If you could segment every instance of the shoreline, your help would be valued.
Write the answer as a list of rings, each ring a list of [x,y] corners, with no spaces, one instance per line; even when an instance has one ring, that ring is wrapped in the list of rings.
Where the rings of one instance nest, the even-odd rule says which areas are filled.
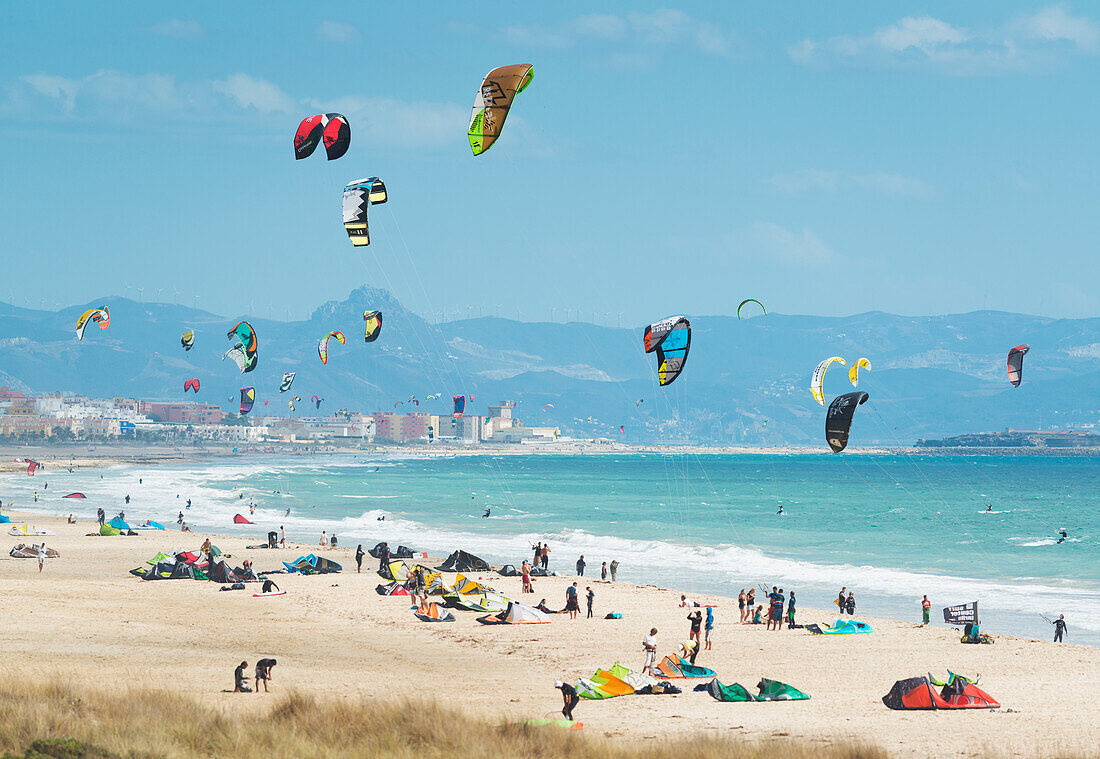
[[[57,669],[76,685],[97,686],[103,682],[164,690],[166,682],[188,682],[190,691],[234,715],[255,717],[268,699],[224,694],[235,662],[273,655],[280,663],[272,689],[279,694],[291,689],[325,698],[379,697],[378,681],[409,695],[430,695],[440,683],[464,682],[460,703],[487,714],[516,718],[540,717],[560,706],[560,696],[550,687],[555,679],[575,680],[618,661],[632,669],[641,665],[640,640],[651,625],[659,628],[659,656],[673,652],[687,634],[686,609],[677,608],[680,592],[663,587],[602,582],[570,576],[537,578],[535,597],[517,597],[530,603],[546,596],[552,608],[561,606],[565,586],[575,580],[596,590],[596,619],[571,621],[555,614],[550,625],[488,627],[477,624],[472,613],[456,612],[456,623],[433,625],[415,620],[406,599],[378,596],[373,587],[383,581],[372,571],[354,573],[353,545],[322,553],[344,565],[343,573],[309,577],[275,576],[287,596],[255,600],[249,591],[221,593],[215,583],[184,580],[147,583],[127,573],[160,550],[196,549],[208,533],[149,532],[130,537],[86,537],[95,524],[12,511],[13,520],[27,516],[58,534],[44,539],[61,553],[39,574],[34,560],[0,558],[0,580],[11,615],[5,642],[8,675],[33,678]],[[858,740],[882,745],[894,756],[963,755],[984,748],[1002,756],[1031,756],[1091,750],[1100,742],[1100,724],[1081,724],[1075,705],[1100,698],[1100,649],[998,636],[995,646],[963,646],[952,629],[857,616],[875,626],[875,634],[854,636],[814,636],[803,630],[772,631],[736,624],[736,602],[700,594],[695,600],[717,604],[714,650],[701,652],[697,664],[715,669],[721,682],[753,686],[760,677],[779,679],[811,694],[810,702],[768,704],[723,704],[686,686],[680,696],[632,696],[580,704],[578,715],[588,730],[631,742],[675,734],[737,735],[753,741],[781,734],[820,745]],[[939,717],[888,711],[879,700],[896,680],[932,672],[944,675],[947,670],[982,675],[981,686],[1004,705],[999,712],[974,711]],[[302,543],[276,551],[245,549],[255,539],[210,534],[234,566],[250,557],[260,571],[318,548]],[[518,596],[519,578],[470,572],[508,595]],[[832,616],[821,610],[799,608],[800,623],[826,621]],[[928,718],[950,721],[950,731],[928,730]],[[620,621],[599,618],[612,609],[624,615]],[[7,536],[5,546],[38,541]]]

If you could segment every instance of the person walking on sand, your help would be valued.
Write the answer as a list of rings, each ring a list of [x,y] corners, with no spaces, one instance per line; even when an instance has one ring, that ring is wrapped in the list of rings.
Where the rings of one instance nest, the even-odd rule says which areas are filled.
[[[1064,614],[1060,614],[1058,619],[1050,623],[1055,627],[1054,642],[1063,642],[1063,635],[1068,634],[1068,628],[1064,618]]]
[[[41,573],[43,569],[46,556],[46,546],[44,542],[38,546],[37,555],[39,573]]]
[[[586,586],[587,614],[587,618],[593,618],[593,612],[594,592],[590,586]]]
[[[573,582],[572,585],[566,587],[566,609],[569,613],[569,618],[574,621],[579,610],[579,603],[577,582]]]
[[[580,556],[576,564],[577,574],[579,576],[584,576],[584,570],[586,566],[586,563],[584,559],[584,555],[580,555]]]
[[[357,566],[357,573],[361,573],[361,569],[363,557],[365,553],[362,544],[359,544],[356,549],[355,558]]]
[[[651,628],[649,634],[643,638],[643,650],[645,654],[645,659],[641,672],[652,675],[657,674],[653,670],[656,663],[657,645],[657,640],[658,628]]]
[[[714,622],[713,607],[709,605],[706,608],[706,617],[704,627],[704,650],[711,650],[711,638]]]
[[[922,618],[923,616],[922,626],[926,626],[930,624],[930,615],[931,603],[927,595],[924,595],[921,603],[922,609]]]
[[[617,571],[619,567],[619,562],[616,560],[614,560],[610,563],[609,568],[611,576],[611,581],[612,583],[616,582]]]
[[[563,705],[562,714],[565,719],[573,721],[573,710],[580,700],[573,686],[560,680],[555,682],[554,687],[561,691],[563,698]]]

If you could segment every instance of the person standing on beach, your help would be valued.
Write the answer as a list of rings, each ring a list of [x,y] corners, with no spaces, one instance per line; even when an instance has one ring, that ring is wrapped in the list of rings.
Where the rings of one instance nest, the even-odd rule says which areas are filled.
[[[1068,634],[1068,628],[1064,619],[1064,614],[1060,614],[1058,619],[1052,622],[1055,628],[1054,642],[1063,642],[1063,635]]]
[[[656,662],[658,628],[651,628],[649,635],[643,638],[643,648],[645,655],[645,659],[641,672],[648,674],[654,674],[653,669]]]
[[[379,550],[379,573],[383,572],[387,569],[390,559],[390,551],[386,542],[382,542],[379,547],[378,552]]]
[[[687,617],[690,623],[689,634],[689,640],[698,644],[702,625],[702,612],[697,610],[690,613]]]
[[[37,556],[39,572],[40,574],[43,569],[46,556],[46,547],[44,542],[38,547]],[[1060,637],[1056,639],[1056,640],[1060,640]]]
[[[540,540],[533,548],[533,566],[536,567],[540,566],[541,561],[542,549],[542,544]]]
[[[583,576],[586,563],[584,559],[584,555],[581,555],[578,560],[576,564],[577,574],[579,576]]]
[[[751,621],[755,604],[755,588],[750,588],[746,595],[746,612],[745,623],[749,623]]]
[[[778,594],[778,590],[776,586],[773,586],[771,593],[768,594],[769,603],[769,607],[766,630],[771,630],[774,622],[777,618],[775,612],[775,607]]]
[[[566,588],[566,609],[569,613],[569,618],[574,621],[579,610],[578,589],[577,582],[574,582]]]
[[[610,563],[609,568],[611,575],[611,582],[616,582],[617,571],[620,563],[616,560],[614,560]]]
[[[788,629],[793,629],[795,626],[795,612],[796,602],[795,593],[792,589],[787,608],[787,625]]]
[[[338,537],[334,534],[330,536],[329,547],[332,549],[336,549],[338,544],[337,538]]]
[[[921,603],[922,607],[922,615],[923,619],[922,626],[926,626],[930,624],[930,615],[931,603],[927,595],[924,595]]]
[[[323,550],[328,547],[327,531],[322,530],[322,535],[320,539],[320,546]]]
[[[254,685],[256,694],[260,692],[260,683],[263,682],[264,686],[264,693],[269,692],[268,685],[271,679],[271,670],[278,662],[274,659],[265,658],[257,661],[255,668],[255,680]]]
[[[280,525],[280,541],[281,547],[285,548],[286,544],[285,531],[285,527]]]
[[[548,567],[549,554],[551,550],[548,544],[544,544],[542,548],[541,557],[541,561],[543,570],[546,571]]]
[[[525,560],[524,560],[521,571],[522,577],[522,593],[533,593],[533,586],[531,580],[531,565]]]
[[[603,561],[601,567],[601,581],[607,582],[607,561]]]
[[[842,587],[838,596],[837,602],[840,612],[838,612],[842,615],[844,614],[846,607],[846,587]]]
[[[97,517],[99,525],[102,527],[104,523],[105,519],[105,512],[101,507],[97,509]]]
[[[739,617],[739,623],[743,624],[745,620],[745,612],[746,594],[744,589],[741,589],[738,597]]]
[[[704,636],[705,650],[711,650],[711,636],[714,624],[713,607],[709,605],[706,608],[706,618],[704,628]]]
[[[587,618],[593,618],[593,612],[594,592],[590,586],[586,586],[587,614]]]
[[[849,616],[854,616],[855,610],[855,601],[853,592],[849,592],[846,602],[846,606],[847,612]]]
[[[355,556],[357,567],[357,573],[361,573],[361,569],[363,557],[365,552],[364,551],[362,544],[358,544],[356,551]]]
[[[780,588],[773,602],[773,607],[775,622],[775,626],[773,629],[777,631],[782,629],[783,621],[783,614],[785,602],[784,590]]]

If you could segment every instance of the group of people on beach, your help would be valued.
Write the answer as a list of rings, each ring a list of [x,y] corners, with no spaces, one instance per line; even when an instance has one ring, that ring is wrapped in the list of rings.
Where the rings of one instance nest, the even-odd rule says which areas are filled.
[[[767,595],[768,601],[768,608],[765,613],[763,604],[757,604],[755,588],[741,589],[738,598],[738,604],[740,616],[740,624],[766,624],[766,630],[781,630],[785,621],[789,629],[799,627],[795,622],[796,598],[794,590],[790,590],[789,599],[785,594],[784,589],[774,586]]]
[[[268,685],[272,679],[272,668],[277,665],[277,660],[273,658],[263,658],[256,662],[254,673],[255,692],[259,694],[261,682],[264,692],[269,692]],[[234,692],[253,692],[253,688],[248,685],[249,678],[246,673],[248,665],[247,661],[242,661],[234,670]]]

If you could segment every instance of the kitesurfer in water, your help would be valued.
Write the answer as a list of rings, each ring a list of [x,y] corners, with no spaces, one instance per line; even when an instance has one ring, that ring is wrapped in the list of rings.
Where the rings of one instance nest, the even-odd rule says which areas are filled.
[[[1067,531],[1063,528],[1056,533],[1060,535],[1060,537],[1056,543],[1062,543],[1066,541],[1068,537]]]
[[[486,508],[482,516],[482,518],[486,518],[490,517],[491,513],[491,507],[486,507]]]
[[[291,510],[292,509],[288,508],[286,510],[285,516],[288,517],[289,517]]]
[[[776,515],[784,515],[784,509],[782,505],[780,504]]]
[[[987,507],[986,512],[992,512],[993,510],[992,506],[991,504],[987,504]]]

